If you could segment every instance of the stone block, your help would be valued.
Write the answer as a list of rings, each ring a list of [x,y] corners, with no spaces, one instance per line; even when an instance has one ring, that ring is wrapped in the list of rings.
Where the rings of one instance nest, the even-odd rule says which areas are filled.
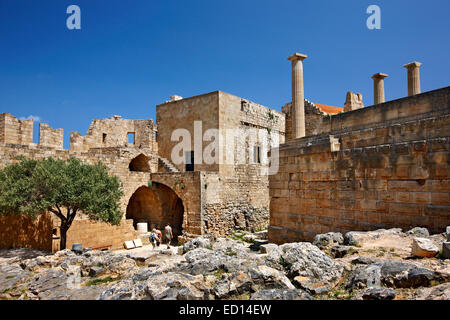
[[[411,252],[413,256],[420,257],[432,257],[436,256],[439,252],[439,247],[435,246],[431,240],[424,238],[414,238],[413,241],[412,246],[412,250]]]

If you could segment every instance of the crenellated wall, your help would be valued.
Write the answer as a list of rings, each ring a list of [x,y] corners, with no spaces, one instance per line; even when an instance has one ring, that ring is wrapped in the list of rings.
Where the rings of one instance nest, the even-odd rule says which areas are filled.
[[[33,119],[25,120],[20,120],[8,113],[2,113],[0,116],[0,142],[24,145],[29,145],[33,143]]]
[[[39,145],[47,147],[49,147],[57,149],[63,149],[63,129],[52,129],[49,125],[44,123],[40,123],[39,126]]]

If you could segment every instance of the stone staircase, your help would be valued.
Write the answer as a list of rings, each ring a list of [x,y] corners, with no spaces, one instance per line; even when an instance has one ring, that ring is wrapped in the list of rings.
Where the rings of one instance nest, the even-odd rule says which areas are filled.
[[[161,165],[169,172],[179,172],[179,171],[168,159],[161,157],[159,157],[158,160],[160,165]]]

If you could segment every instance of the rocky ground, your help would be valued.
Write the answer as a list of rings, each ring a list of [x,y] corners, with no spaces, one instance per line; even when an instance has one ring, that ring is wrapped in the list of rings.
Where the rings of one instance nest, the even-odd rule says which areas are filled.
[[[0,250],[0,299],[98,299],[102,300],[133,299],[285,299],[290,300],[333,299],[419,299],[450,300],[450,260],[444,260],[439,250],[445,240],[444,235],[429,235],[426,229],[416,228],[405,233],[399,229],[381,230],[369,232],[349,232],[344,236],[338,233],[330,233],[316,236],[314,243],[292,243],[281,245],[267,244],[265,231],[255,234],[236,233],[232,237],[212,240],[200,237],[178,247],[152,249],[148,247],[126,251],[97,251],[87,250],[78,254],[66,249],[53,254],[27,249]]]

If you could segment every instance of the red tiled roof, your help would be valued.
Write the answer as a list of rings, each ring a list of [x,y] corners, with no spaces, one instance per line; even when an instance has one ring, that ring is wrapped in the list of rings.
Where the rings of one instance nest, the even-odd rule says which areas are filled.
[[[337,114],[344,111],[344,108],[340,107],[333,106],[316,103],[313,104],[315,105],[321,109],[324,113],[331,114]]]

